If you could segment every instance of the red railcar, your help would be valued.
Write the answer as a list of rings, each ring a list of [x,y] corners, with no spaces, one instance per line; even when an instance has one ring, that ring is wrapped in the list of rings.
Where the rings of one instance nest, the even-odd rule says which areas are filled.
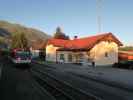
[[[15,49],[11,50],[11,58],[12,62],[18,64],[27,63],[31,63],[31,55],[30,50],[20,49]]]
[[[119,57],[119,61],[124,61],[133,60],[133,51],[119,51],[118,56]]]

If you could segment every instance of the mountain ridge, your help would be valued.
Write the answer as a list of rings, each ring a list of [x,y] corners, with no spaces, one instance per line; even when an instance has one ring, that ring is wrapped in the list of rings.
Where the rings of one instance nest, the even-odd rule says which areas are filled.
[[[47,34],[44,32],[43,32],[40,30],[33,28],[25,26],[20,24],[13,23],[7,22],[9,21],[0,20],[0,37],[7,38],[7,37],[10,38],[12,34],[21,32],[25,34],[28,40],[29,45],[32,47],[32,45],[37,44],[42,42],[46,42],[47,40],[47,39],[51,38],[51,36]]]

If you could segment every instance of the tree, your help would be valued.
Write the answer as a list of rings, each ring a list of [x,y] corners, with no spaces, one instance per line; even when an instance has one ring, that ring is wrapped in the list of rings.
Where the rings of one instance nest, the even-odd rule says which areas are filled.
[[[68,40],[69,38],[69,36],[65,35],[65,32],[64,34],[59,26],[58,28],[57,26],[56,31],[54,34],[54,38],[59,39],[63,39]]]
[[[24,33],[20,32],[22,33],[17,32],[13,34],[12,35],[12,39],[11,48],[24,48],[22,49],[28,48],[28,41]]]
[[[3,37],[0,37],[0,44],[6,43],[5,42]]]
[[[128,51],[133,51],[133,46],[127,46],[123,47],[120,47],[119,50]]]

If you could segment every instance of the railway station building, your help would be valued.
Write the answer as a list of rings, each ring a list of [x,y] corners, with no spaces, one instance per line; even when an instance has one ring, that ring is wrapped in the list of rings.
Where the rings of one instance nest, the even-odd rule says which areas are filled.
[[[96,35],[83,38],[75,38],[71,40],[55,39],[53,38],[48,41],[46,47],[46,61],[54,62],[59,63],[79,63],[85,65],[94,65],[96,66],[111,65],[118,62],[118,50],[119,46],[122,46],[122,43],[111,33],[104,33],[102,34],[98,34]]]

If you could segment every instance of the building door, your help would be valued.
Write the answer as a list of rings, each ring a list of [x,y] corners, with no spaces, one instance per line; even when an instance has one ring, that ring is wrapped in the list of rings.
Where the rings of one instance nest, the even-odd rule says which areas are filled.
[[[64,54],[60,54],[60,62],[65,62],[65,58]]]
[[[84,55],[81,53],[79,53],[75,55],[76,61],[76,63],[82,63],[84,59]]]
[[[72,62],[72,54],[68,54],[68,62]]]

